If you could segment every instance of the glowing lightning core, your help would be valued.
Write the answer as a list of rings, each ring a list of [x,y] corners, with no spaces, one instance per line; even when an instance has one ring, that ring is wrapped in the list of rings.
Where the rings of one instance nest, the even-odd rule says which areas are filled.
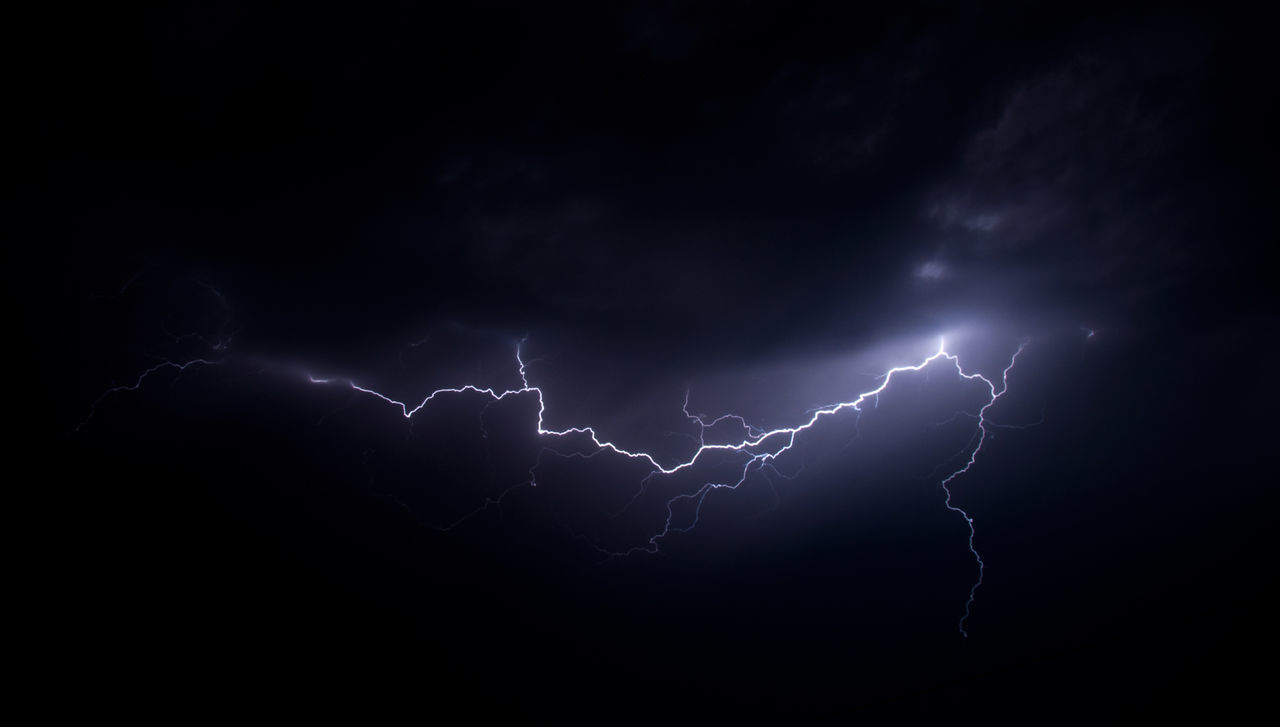
[[[716,489],[738,489],[753,471],[762,472],[766,466],[777,472],[772,463],[795,445],[798,434],[813,427],[821,420],[844,410],[861,411],[861,407],[869,398],[876,401],[898,373],[922,370],[938,359],[945,359],[954,364],[957,372],[963,379],[985,383],[990,397],[976,416],[978,423],[976,442],[965,463],[941,480],[940,485],[944,491],[946,508],[961,515],[969,529],[968,546],[978,565],[978,577],[970,590],[959,625],[960,634],[967,637],[964,625],[969,616],[976,592],[983,580],[985,565],[974,545],[975,532],[973,519],[966,511],[952,503],[951,482],[971,469],[989,433],[986,413],[1008,389],[1008,375],[1026,344],[1022,341],[1002,373],[998,384],[977,373],[967,374],[961,367],[957,356],[946,351],[944,340],[940,339],[938,350],[918,364],[891,368],[884,374],[878,387],[860,394],[852,400],[809,411],[810,419],[797,426],[763,430],[753,427],[738,415],[724,415],[709,422],[688,412],[686,396],[684,414],[699,426],[698,447],[687,460],[668,466],[661,465],[651,453],[630,451],[600,437],[593,427],[575,427],[559,430],[547,428],[544,423],[546,404],[542,389],[530,384],[519,343],[514,351],[522,387],[503,390],[473,385],[436,389],[414,407],[347,379],[321,378],[308,375],[308,380],[315,384],[345,383],[353,389],[399,407],[406,420],[411,418],[439,396],[466,393],[483,394],[496,402],[511,396],[534,394],[538,401],[537,433],[541,436],[560,437],[587,435],[598,452],[609,451],[628,458],[646,461],[652,469],[642,482],[641,495],[645,482],[655,476],[670,475],[692,467],[708,451],[735,452],[747,455],[739,478],[733,482],[708,482],[694,492],[677,495],[666,502],[667,517],[662,529],[650,537],[646,543],[621,552],[601,551],[610,555],[627,555],[638,552],[657,553],[661,540],[675,532],[687,532],[697,525],[702,505],[708,493]],[[705,431],[726,419],[741,423],[746,436],[736,443],[706,444]],[[694,518],[688,526],[673,526],[673,505],[682,499],[695,501]],[[533,485],[535,464],[529,481],[521,484]],[[503,498],[488,500],[482,509]]]

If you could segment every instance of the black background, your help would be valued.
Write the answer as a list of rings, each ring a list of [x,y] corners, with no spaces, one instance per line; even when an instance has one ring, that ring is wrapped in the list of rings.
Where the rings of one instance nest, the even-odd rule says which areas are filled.
[[[1271,471],[1263,467],[1273,431],[1271,270],[1259,260],[1272,240],[1273,85],[1260,22],[1245,10],[920,4],[857,8],[783,3],[394,4],[386,7],[183,3],[140,9],[66,10],[21,20],[31,30],[13,64],[37,167],[17,199],[39,222],[18,240],[17,289],[38,336],[19,361],[53,454],[10,485],[33,497],[34,530],[20,556],[34,575],[36,676],[85,702],[192,708],[277,697],[296,707],[371,688],[431,714],[495,712],[614,721],[641,713],[774,716],[924,708],[961,715],[1236,708],[1265,696],[1268,687]],[[531,434],[537,403],[455,398],[405,423],[390,406],[298,375],[350,376],[404,400],[461,380],[516,386],[511,350],[522,335],[557,426],[592,423],[663,451],[685,387],[772,372],[806,379],[809,362],[964,329],[976,364],[989,374],[1028,336],[1000,421],[1040,425],[999,431],[956,495],[975,520],[988,571],[964,640],[954,628],[974,571],[962,527],[927,472],[966,439],[931,425],[948,414],[920,381],[886,394],[848,451],[849,421],[807,442],[800,476],[710,499],[698,531],[665,541],[661,555],[603,559],[585,541],[636,539],[642,522],[600,519],[630,497],[643,470],[610,458],[546,462],[538,490],[522,489],[446,534],[436,530],[523,479],[541,444]],[[224,363],[158,373],[137,390],[96,398],[160,361],[201,356]],[[799,411],[834,390],[811,380]],[[743,391],[706,411],[753,406]]]

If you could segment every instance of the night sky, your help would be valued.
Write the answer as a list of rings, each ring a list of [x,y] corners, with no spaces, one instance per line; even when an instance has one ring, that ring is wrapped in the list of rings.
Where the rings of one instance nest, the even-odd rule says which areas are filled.
[[[262,6],[260,3],[173,3],[145,9],[70,8],[27,19],[14,112],[33,123],[15,139],[37,164],[15,199],[32,232],[14,233],[15,312],[37,331],[8,363],[36,405],[38,463],[8,479],[30,524],[20,559],[38,616],[21,624],[37,644],[31,666],[67,702],[201,713],[213,707],[277,700],[285,708],[320,704],[337,693],[409,702],[412,716],[553,719],[1009,716],[1024,724],[1067,713],[1098,717],[1239,708],[1267,697],[1274,447],[1274,75],[1263,26],[1249,11],[1112,6],[601,2]],[[539,397],[442,395],[412,417],[352,384],[412,406],[440,387],[522,388],[517,358],[545,401],[546,428],[589,427],[667,467],[689,459],[699,434],[681,408],[710,419],[734,413],[754,428],[804,424],[815,408],[853,400],[891,367],[916,365],[939,349],[996,383],[1020,344],[1007,390],[985,415],[987,434],[973,467],[950,483],[986,566],[973,606],[957,627],[978,572],[962,514],[948,510],[940,482],[974,451],[976,414],[991,395],[944,359],[894,377],[878,398],[821,420],[735,489],[688,496],[708,482],[737,480],[746,459],[712,451],[687,471],[645,479],[653,467],[573,436],[538,436]],[[707,431],[705,441],[738,443],[748,435],[733,419]]]

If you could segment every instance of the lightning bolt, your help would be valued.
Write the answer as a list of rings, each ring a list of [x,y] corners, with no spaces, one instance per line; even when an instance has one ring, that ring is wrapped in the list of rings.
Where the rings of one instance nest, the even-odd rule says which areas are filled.
[[[880,376],[880,385],[847,401],[807,411],[809,418],[799,425],[766,430],[754,427],[738,414],[725,414],[709,421],[702,415],[689,412],[687,391],[682,411],[699,429],[695,450],[684,460],[665,466],[649,452],[632,451],[604,438],[591,426],[552,429],[545,426],[546,398],[540,387],[530,384],[522,351],[524,338],[516,345],[515,356],[521,387],[501,390],[471,384],[434,390],[413,406],[346,379],[307,377],[312,384],[341,384],[397,407],[405,419],[410,419],[438,397],[471,393],[484,395],[496,403],[510,397],[530,395],[538,399],[537,435],[559,439],[584,434],[595,449],[590,455],[575,453],[567,455],[545,447],[530,472],[530,479],[505,490],[498,498],[488,498],[482,507],[443,529],[450,530],[500,502],[518,486],[536,486],[536,469],[544,453],[551,452],[564,456],[587,458],[606,451],[648,464],[651,470],[641,481],[641,488],[628,507],[644,493],[646,484],[655,477],[672,475],[695,466],[706,454],[716,452],[746,455],[736,480],[725,482],[707,482],[693,492],[676,495],[666,502],[667,515],[663,527],[644,543],[622,551],[597,550],[608,556],[625,556],[637,553],[658,553],[662,541],[675,533],[686,533],[698,525],[703,504],[710,492],[722,489],[735,490],[742,486],[754,472],[766,476],[766,468],[785,478],[773,464],[795,446],[798,436],[828,418],[847,410],[859,413],[869,399],[877,407],[880,394],[888,388],[897,374],[922,371],[939,359],[951,363],[961,378],[985,384],[990,396],[975,416],[978,426],[966,462],[941,480],[945,508],[962,516],[968,530],[968,547],[978,567],[978,577],[970,589],[958,627],[962,636],[969,636],[964,627],[985,574],[985,563],[974,544],[976,533],[973,517],[953,502],[952,482],[972,469],[990,433],[987,412],[1008,390],[1008,376],[1027,343],[1022,340],[996,382],[978,373],[965,373],[957,356],[946,351],[945,340],[940,337],[937,351],[917,364],[893,367]],[[744,435],[735,443],[706,443],[707,431],[727,421],[739,425]],[[688,525],[674,524],[676,504],[687,500],[694,503],[693,519]]]
[[[986,384],[990,393],[990,399],[977,413],[978,428],[977,441],[964,465],[952,472],[939,483],[945,494],[944,506],[949,510],[960,514],[964,519],[969,531],[968,546],[979,568],[978,578],[971,587],[964,611],[958,625],[960,633],[967,639],[968,634],[964,626],[969,617],[977,590],[982,584],[985,573],[985,564],[974,544],[976,533],[973,518],[962,508],[952,504],[952,492],[949,484],[971,469],[989,433],[986,413],[1008,389],[1008,375],[1013,368],[1019,355],[1025,349],[1026,341],[1022,341],[1001,374],[999,392],[993,382],[978,374],[965,374],[956,362],[956,369],[962,377],[971,380],[979,380]]]
[[[96,399],[91,403],[86,417],[75,427],[75,431],[82,431],[93,419],[100,404],[109,397],[118,393],[138,390],[143,384],[145,380],[160,371],[167,369],[174,369],[180,373],[185,371],[192,366],[205,365],[213,366],[222,364],[223,360],[213,360],[201,358],[197,358],[179,362],[168,360],[163,361],[143,371],[133,383],[115,386],[107,389]],[[225,346],[218,346],[214,350],[220,350]]]
[[[231,310],[226,298],[219,288],[197,279],[194,283],[205,290],[217,300],[220,322],[216,334],[211,338],[199,332],[176,334],[168,329],[164,320],[160,322],[161,331],[177,346],[189,340],[197,341],[210,351],[223,356],[217,359],[196,357],[180,360],[168,358],[142,371],[132,383],[113,386],[103,391],[89,406],[86,416],[75,426],[74,431],[81,432],[90,424],[103,401],[116,394],[135,391],[141,388],[147,379],[164,370],[176,370],[179,375],[194,366],[217,366],[226,362],[228,349],[239,330],[224,333],[230,318]],[[148,272],[148,268],[142,268],[123,284],[115,295],[90,297],[120,298],[141,277]]]
[[[606,452],[648,464],[650,472],[642,478],[639,491],[619,513],[624,512],[644,494],[648,483],[655,478],[669,476],[690,469],[711,452],[745,457],[734,479],[723,482],[707,482],[694,491],[678,494],[666,501],[666,517],[661,529],[641,544],[617,552],[593,546],[608,558],[658,552],[663,541],[676,533],[686,533],[697,527],[706,498],[715,490],[736,490],[757,472],[773,487],[768,471],[786,479],[794,479],[776,469],[776,461],[795,446],[799,435],[845,410],[860,414],[868,400],[878,407],[879,398],[899,374],[922,371],[939,360],[949,362],[961,378],[985,385],[989,397],[977,413],[958,412],[947,421],[963,415],[977,420],[976,432],[960,454],[968,453],[967,461],[940,480],[946,509],[961,516],[968,530],[968,548],[978,567],[978,575],[970,590],[957,629],[967,639],[965,625],[985,575],[985,563],[975,545],[976,532],[973,516],[953,502],[952,483],[973,468],[992,428],[1003,426],[988,421],[987,413],[1008,390],[1008,378],[1027,342],[1021,341],[997,381],[962,369],[957,355],[948,352],[941,337],[936,351],[916,364],[893,367],[879,376],[880,385],[849,400],[805,411],[808,418],[798,425],[767,430],[754,426],[738,414],[725,414],[712,419],[689,411],[689,391],[681,408],[686,418],[698,427],[697,437],[689,437],[697,447],[684,459],[664,466],[652,453],[630,450],[604,438],[591,426],[552,429],[545,426],[546,398],[542,389],[530,383],[523,351],[526,338],[515,344],[515,363],[521,386],[502,390],[473,384],[435,389],[415,404],[400,401],[343,377],[327,378],[306,374],[306,380],[315,385],[342,385],[398,408],[408,421],[434,401],[453,395],[481,395],[496,403],[511,397],[534,396],[538,403],[536,430],[538,436],[559,439],[586,437],[593,451],[566,453],[544,446],[529,471],[529,479],[510,487],[442,530],[450,531],[493,506],[501,506],[503,499],[520,487],[537,485],[537,470],[545,454],[587,459]],[[80,430],[92,419],[101,401],[114,394],[139,389],[150,376],[169,368],[180,373],[195,365],[221,365],[226,359],[193,358],[184,362],[164,361],[143,371],[133,383],[109,388],[91,404],[88,415],[75,429]],[[706,434],[727,421],[742,432],[735,442],[708,443]],[[682,502],[693,502],[693,518],[687,525],[676,525],[675,507]],[[224,351],[227,342],[220,340],[213,350]]]

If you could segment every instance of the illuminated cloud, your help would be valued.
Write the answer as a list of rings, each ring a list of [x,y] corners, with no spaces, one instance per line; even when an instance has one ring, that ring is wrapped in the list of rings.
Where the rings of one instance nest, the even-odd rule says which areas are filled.
[[[931,260],[920,265],[916,270],[916,277],[926,280],[936,281],[946,277],[947,271],[942,263],[935,260]]]

